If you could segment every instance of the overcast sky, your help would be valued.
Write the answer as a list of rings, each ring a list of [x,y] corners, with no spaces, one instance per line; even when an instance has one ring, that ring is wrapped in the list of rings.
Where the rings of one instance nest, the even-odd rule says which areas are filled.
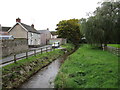
[[[94,11],[98,5],[97,3],[102,0],[0,0],[0,24],[3,26],[8,26],[12,27],[16,22],[16,18],[21,18],[21,22],[26,24],[29,25],[34,24],[36,29],[38,30],[42,30],[48,28],[52,31],[55,30],[56,26],[56,25],[59,21],[64,20],[72,19],[74,18],[79,19],[84,17],[84,18],[86,17],[86,13]]]

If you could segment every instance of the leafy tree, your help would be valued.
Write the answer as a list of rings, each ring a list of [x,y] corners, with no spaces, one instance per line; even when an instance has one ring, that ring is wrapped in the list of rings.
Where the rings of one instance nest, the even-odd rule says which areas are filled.
[[[80,28],[80,24],[78,22],[80,21],[77,19],[72,19],[68,20],[63,20],[58,23],[57,26],[56,31],[57,29],[58,37],[65,38],[69,41],[67,42],[69,42],[75,45],[76,46],[79,44],[81,36],[80,30],[79,26]]]
[[[99,6],[94,12],[94,16],[90,16],[87,20],[83,20],[85,21],[81,23],[82,31],[85,35],[86,38],[89,43],[98,45],[102,46],[103,43],[105,47],[106,46],[107,46],[108,43],[120,43],[119,39],[120,31],[120,2],[103,2],[100,8]]]
[[[119,24],[118,20],[119,20],[120,13],[119,9],[120,11],[120,1],[118,5],[118,2],[103,2],[101,8],[97,8],[96,12],[95,10],[95,14],[97,17],[101,17],[98,19],[102,22],[99,22],[103,25],[101,27],[104,32],[104,43],[106,47],[107,43],[112,42],[117,43],[118,41],[117,37],[118,39],[118,34],[119,34],[118,32],[118,30],[116,26],[117,25]]]

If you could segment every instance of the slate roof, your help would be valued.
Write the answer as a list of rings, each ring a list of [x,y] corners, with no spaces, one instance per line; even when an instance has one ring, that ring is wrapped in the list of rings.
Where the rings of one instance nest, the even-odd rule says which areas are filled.
[[[6,32],[12,27],[2,27],[2,31],[5,32]]]
[[[22,23],[20,24],[30,32],[36,33],[40,34],[37,30],[28,25]]]
[[[50,31],[48,30],[38,30],[39,33],[50,33]]]

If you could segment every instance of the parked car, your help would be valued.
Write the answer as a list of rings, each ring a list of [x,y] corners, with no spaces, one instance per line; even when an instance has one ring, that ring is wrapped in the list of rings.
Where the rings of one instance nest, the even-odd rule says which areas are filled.
[[[52,44],[52,48],[56,48],[60,47],[60,43],[59,42],[55,42]]]

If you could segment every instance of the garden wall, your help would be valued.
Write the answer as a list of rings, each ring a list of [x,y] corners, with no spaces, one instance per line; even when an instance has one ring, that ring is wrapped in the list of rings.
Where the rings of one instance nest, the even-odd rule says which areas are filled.
[[[2,40],[1,44],[2,48],[2,57],[9,56],[9,55],[18,53],[28,50],[28,44],[27,39],[15,39],[13,40]]]

